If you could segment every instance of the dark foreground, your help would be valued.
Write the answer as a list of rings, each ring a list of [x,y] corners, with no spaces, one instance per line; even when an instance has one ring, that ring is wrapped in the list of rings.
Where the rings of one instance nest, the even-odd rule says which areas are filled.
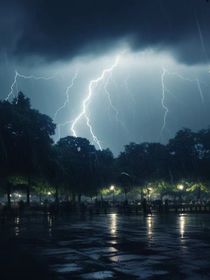
[[[54,217],[44,214],[34,214],[12,220],[8,223],[0,223],[0,263],[1,279],[81,279],[159,279],[210,279],[210,214],[179,215],[173,214],[158,216],[127,216],[113,213],[105,215],[97,215],[81,217],[77,216]]]

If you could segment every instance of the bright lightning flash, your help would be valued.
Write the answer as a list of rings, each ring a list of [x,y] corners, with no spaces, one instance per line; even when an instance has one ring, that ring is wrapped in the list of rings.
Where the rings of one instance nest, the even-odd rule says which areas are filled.
[[[161,77],[162,93],[161,104],[164,110],[164,113],[163,124],[161,128],[161,133],[163,132],[166,126],[167,117],[169,110],[167,106],[166,105],[165,101],[165,97],[167,89],[165,85],[165,77],[167,72],[165,68],[163,68],[162,71]]]
[[[28,75],[28,76],[21,74],[17,71],[15,71],[14,81],[13,82],[10,88],[10,92],[9,93],[5,99],[7,102],[11,96],[14,96],[15,97],[14,91],[14,87],[17,86],[17,82],[18,78],[20,78],[30,80],[30,79],[37,80],[46,80],[46,81],[54,79],[57,76],[55,75],[47,77],[41,76]]]
[[[99,82],[103,81],[107,75],[112,73],[114,69],[118,66],[120,58],[120,55],[118,55],[115,60],[115,61],[111,67],[104,69],[99,77],[95,79],[90,81],[88,88],[88,92],[86,97],[85,98],[82,103],[82,109],[78,116],[75,118],[71,126],[71,130],[73,134],[73,136],[77,137],[77,135],[75,129],[75,128],[80,120],[84,117],[86,120],[86,124],[89,129],[89,130],[94,142],[96,143],[100,150],[102,150],[102,148],[99,140],[95,134],[94,134],[92,126],[90,122],[90,120],[87,114],[87,110],[88,104],[89,104],[93,94],[93,89],[97,86]]]
[[[70,92],[70,91],[73,87],[76,80],[78,76],[78,71],[77,69],[71,81],[70,85],[66,88],[66,93],[65,91],[66,98],[62,106],[57,109],[54,115],[53,120],[55,121],[59,112],[65,108],[69,102]]]

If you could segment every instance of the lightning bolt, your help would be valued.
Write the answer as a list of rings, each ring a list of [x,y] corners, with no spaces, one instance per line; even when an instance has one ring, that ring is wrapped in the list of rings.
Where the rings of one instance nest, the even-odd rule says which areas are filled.
[[[59,107],[56,111],[54,115],[53,120],[55,121],[59,112],[65,108],[69,102],[70,94],[70,90],[73,88],[74,84],[78,77],[78,71],[77,69],[73,77],[69,86],[67,87],[65,92],[66,98],[62,106]]]
[[[128,135],[129,136],[131,136],[131,134],[125,124],[120,118],[120,113],[119,111],[113,103],[110,92],[108,89],[108,85],[109,85],[111,79],[114,82],[113,78],[112,73],[111,73],[106,80],[104,84],[104,90],[107,96],[109,103],[109,104],[115,115],[116,122],[120,124],[120,125],[125,131]],[[116,84],[115,85],[116,87]]]
[[[41,76],[28,75],[28,76],[21,74],[16,70],[15,73],[14,79],[12,85],[11,83],[10,91],[5,99],[5,101],[8,101],[11,96],[14,96],[15,98],[14,89],[15,85],[17,88],[17,82],[18,78],[20,78],[28,80],[32,79],[35,80],[47,80],[45,81],[51,80],[55,78],[57,74],[56,74],[52,76],[47,77]]]
[[[110,106],[112,109],[115,115],[116,122],[118,122],[121,126],[125,128],[125,127],[124,123],[120,120],[119,116],[119,112],[117,108],[114,105],[112,101],[111,95],[109,89],[108,91],[108,86],[110,81],[112,77],[112,72],[106,80],[104,84],[104,90],[107,96]]]
[[[165,101],[166,93],[170,93],[171,95],[171,91],[166,87],[165,80],[167,75],[174,76],[184,81],[192,83],[195,83],[198,90],[201,101],[204,105],[205,100],[204,99],[204,95],[202,90],[200,81],[198,78],[192,79],[189,78],[184,76],[179,73],[175,72],[169,72],[168,69],[167,69],[163,67],[162,70],[161,78],[162,92],[161,104],[163,109],[164,109],[164,113],[163,124],[161,128],[161,134],[162,134],[166,126],[167,118],[169,111]]]
[[[167,72],[165,68],[162,69],[161,79],[162,93],[161,104],[164,111],[164,115],[163,122],[161,129],[161,134],[162,134],[166,126],[167,116],[169,112],[169,110],[165,102],[165,98],[167,90],[166,86],[165,85],[165,77]]]
[[[209,62],[207,51],[205,44],[205,42],[201,27],[200,23],[197,16],[195,16],[196,22],[197,27],[198,31],[201,44],[201,47],[205,57],[208,63],[208,60]]]
[[[167,70],[166,69],[166,74],[168,75],[175,76],[180,79],[184,81],[190,82],[191,83],[195,83],[199,93],[200,98],[202,103],[205,103],[204,95],[202,90],[200,80],[198,78],[192,79],[188,78],[184,76],[179,73],[175,72],[170,72]]]
[[[104,69],[99,77],[90,81],[89,83],[87,96],[84,99],[82,103],[82,110],[74,120],[71,126],[71,129],[73,136],[77,137],[77,135],[75,129],[75,128],[80,120],[84,117],[86,121],[86,124],[89,129],[89,130],[94,142],[96,143],[100,150],[102,150],[102,148],[99,140],[95,134],[94,135],[93,129],[88,116],[87,111],[88,104],[89,104],[93,94],[93,90],[98,84],[99,83],[104,80],[107,75],[113,72],[114,69],[118,66],[120,58],[120,55],[118,55],[115,60],[113,64],[108,68]]]

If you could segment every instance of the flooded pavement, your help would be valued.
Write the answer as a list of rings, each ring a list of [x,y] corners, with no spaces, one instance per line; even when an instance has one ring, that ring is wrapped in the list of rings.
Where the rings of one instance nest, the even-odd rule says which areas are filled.
[[[47,266],[54,276],[50,279],[151,279],[210,279],[210,215],[204,214],[152,216],[145,217],[141,216],[130,216],[114,214],[89,216],[85,217],[53,217],[46,215],[21,218],[16,218],[14,224],[6,225],[2,225],[0,230],[1,240],[6,239],[11,245],[11,240],[26,252],[34,256]],[[40,276],[39,279],[45,279]]]

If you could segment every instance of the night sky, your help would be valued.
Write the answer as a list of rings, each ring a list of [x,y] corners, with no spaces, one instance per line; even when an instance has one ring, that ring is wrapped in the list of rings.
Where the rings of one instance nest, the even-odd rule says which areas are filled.
[[[87,114],[94,134],[100,142],[102,148],[110,148],[116,155],[122,150],[124,145],[133,142],[141,143],[146,141],[167,143],[168,139],[174,136],[177,131],[185,127],[195,130],[207,128],[210,124],[210,3],[204,0],[105,0],[62,0],[58,1],[34,0],[0,0],[0,98],[5,99],[12,89],[14,95],[20,90],[31,99],[32,106],[42,112],[51,116],[58,125],[55,137],[56,142],[59,138],[59,130],[61,137],[72,135],[71,125],[82,109],[82,102],[87,96],[90,82],[100,77],[105,69],[109,69],[120,55],[119,62],[113,70],[106,73],[102,79],[92,88],[92,95],[87,104]],[[78,136],[85,137],[97,146],[86,123],[86,119],[83,115],[75,127]],[[17,77],[16,83],[14,83],[15,71],[26,77]],[[61,109],[55,116],[55,111]]]

